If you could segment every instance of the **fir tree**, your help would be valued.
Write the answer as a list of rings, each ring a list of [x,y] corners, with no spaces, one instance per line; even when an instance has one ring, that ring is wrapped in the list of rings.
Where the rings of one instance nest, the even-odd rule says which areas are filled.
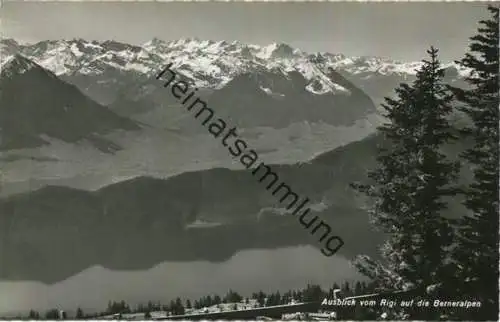
[[[341,289],[342,295],[343,296],[345,297],[353,295],[352,294],[352,293],[349,282],[347,280],[343,285]]]
[[[297,301],[299,302],[303,302],[303,292],[302,290],[298,290],[297,293]]]
[[[303,293],[303,301],[306,302],[321,301],[324,296],[324,292],[323,291],[319,285],[307,285],[307,286]]]
[[[266,306],[271,306],[275,305],[275,298],[273,293],[272,293],[267,297]]]
[[[31,310],[30,309],[28,318],[31,320],[36,320],[40,319],[40,315],[37,311],[33,310]]]
[[[108,304],[108,306],[106,312],[107,314],[124,313],[130,313],[130,308],[126,302],[122,300],[123,301],[117,302],[112,301],[114,302],[109,301]]]
[[[176,303],[172,300],[171,299],[169,307],[171,312],[173,315],[177,315],[177,310]]]
[[[52,310],[48,310],[45,314],[45,319],[50,320],[58,320],[60,318],[60,314],[58,309],[50,309]]]
[[[83,311],[79,306],[76,311],[76,319],[84,319],[84,313]]]
[[[266,301],[266,296],[264,292],[263,291],[259,291],[256,296],[257,301],[260,307],[264,306],[264,305]]]
[[[277,291],[275,295],[275,302],[276,304],[274,305],[280,305],[282,301],[282,297],[279,291]]]
[[[334,283],[330,289],[328,293],[328,297],[331,298],[335,297],[334,296],[334,290],[341,289],[341,287],[336,283]]]
[[[466,198],[465,205],[470,213],[461,220],[459,228],[458,243],[454,256],[459,265],[457,285],[462,293],[482,301],[484,308],[482,319],[496,320],[498,316],[498,248],[499,184],[498,179],[499,165],[499,53],[499,8],[489,7],[491,18],[480,22],[481,26],[478,30],[478,34],[470,38],[469,51],[462,60],[457,63],[473,71],[467,79],[470,89],[451,88],[461,105],[460,109],[468,115],[472,121],[472,126],[466,129],[465,133],[471,136],[475,142],[472,148],[466,151],[462,156],[471,167],[474,175],[473,183],[466,188]]]
[[[357,265],[361,272],[374,279],[378,290],[390,290],[423,287],[440,282],[450,272],[446,260],[448,250],[452,242],[452,230],[449,223],[441,214],[448,207],[443,198],[456,195],[457,191],[454,185],[460,164],[448,160],[441,150],[444,145],[456,139],[452,128],[447,119],[452,111],[451,103],[452,97],[442,81],[444,73],[437,56],[437,49],[432,47],[428,52],[430,59],[424,61],[412,85],[402,84],[396,89],[397,99],[385,98],[387,104],[383,104],[389,122],[378,128],[384,141],[377,156],[378,167],[369,173],[370,184],[355,184],[354,187],[368,195],[372,201],[370,213],[375,225],[390,236],[382,249],[382,255],[385,260],[384,264],[372,260],[365,256],[358,259]]]
[[[369,284],[368,286],[367,284],[364,280],[362,283],[361,281],[362,293],[360,294],[364,294],[371,293],[372,291],[372,290]]]
[[[181,315],[185,313],[185,309],[180,298],[178,296],[175,302],[176,310],[178,311],[176,311],[178,315]]]
[[[232,290],[229,290],[229,291],[224,298],[224,302],[226,303],[239,302],[242,300],[242,296]]]
[[[355,295],[361,295],[363,294],[363,290],[362,285],[360,281],[358,281],[355,283],[354,294]]]

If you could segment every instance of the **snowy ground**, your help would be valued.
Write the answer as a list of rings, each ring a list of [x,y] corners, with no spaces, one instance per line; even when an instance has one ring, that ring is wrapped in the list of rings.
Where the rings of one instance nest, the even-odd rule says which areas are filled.
[[[185,308],[185,315],[223,312],[241,310],[250,310],[259,307],[257,300],[253,299],[248,299],[248,304],[246,298],[241,302],[222,303],[198,309],[191,308],[189,309]],[[130,314],[122,314],[121,318],[129,320],[140,320],[144,319],[144,313],[132,313]],[[171,315],[171,313],[166,311],[151,311],[151,318],[163,318],[167,317]],[[103,317],[104,318],[111,318],[117,315],[116,314]]]

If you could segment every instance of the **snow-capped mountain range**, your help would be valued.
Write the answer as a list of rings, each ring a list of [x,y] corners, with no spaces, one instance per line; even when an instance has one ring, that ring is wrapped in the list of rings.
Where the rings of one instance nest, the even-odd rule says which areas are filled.
[[[415,74],[415,70],[421,66],[421,62],[402,62],[376,57],[348,57],[344,55],[323,52],[310,54],[282,43],[275,43],[265,46],[250,45],[235,41],[231,42],[191,39],[184,39],[172,41],[164,41],[156,38],[140,46],[111,41],[87,41],[82,39],[41,41],[35,44],[20,44],[12,39],[0,39],[0,64],[3,66],[13,54],[18,53],[30,59],[59,76],[68,77],[77,75],[98,76],[110,71],[139,74],[151,77],[168,62],[173,62],[173,67],[192,80],[198,88],[221,88],[237,75],[245,72],[266,71],[279,72],[285,75],[293,71],[298,71],[309,82],[305,89],[315,94],[348,92],[343,86],[332,82],[319,70],[318,66],[332,68],[338,72],[357,76],[366,79],[376,76],[397,76],[405,78]],[[444,66],[456,70],[459,76],[463,76],[468,72],[453,63],[449,63]],[[269,92],[269,88],[263,88],[264,91]]]
[[[23,57],[18,55],[11,55],[4,60],[0,71],[2,76],[6,77],[10,77],[15,74],[20,74],[24,73],[29,70],[37,67],[37,64],[32,61],[27,59],[23,59]]]

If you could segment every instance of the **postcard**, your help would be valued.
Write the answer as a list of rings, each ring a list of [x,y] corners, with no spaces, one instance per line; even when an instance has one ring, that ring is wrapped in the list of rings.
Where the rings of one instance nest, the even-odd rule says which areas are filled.
[[[237,320],[496,320],[498,316],[498,289],[499,7],[478,2],[266,2],[84,1],[4,1],[1,6],[0,71],[0,319]]]

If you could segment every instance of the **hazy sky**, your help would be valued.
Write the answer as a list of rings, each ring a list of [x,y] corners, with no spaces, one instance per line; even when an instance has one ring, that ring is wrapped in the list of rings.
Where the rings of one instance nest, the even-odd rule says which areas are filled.
[[[475,33],[478,21],[487,14],[484,5],[477,3],[329,3],[301,3],[169,2],[42,2],[11,2],[4,2],[1,14],[2,30],[5,36],[31,42],[45,39],[78,38],[103,40],[112,39],[139,44],[156,37],[167,40],[190,37],[217,40],[238,40],[249,43],[266,44],[273,42],[284,42],[308,51],[327,51],[349,55],[374,55],[405,60],[415,60],[423,57],[427,46],[433,44],[441,50],[442,60],[460,58],[467,46],[468,37]]]

